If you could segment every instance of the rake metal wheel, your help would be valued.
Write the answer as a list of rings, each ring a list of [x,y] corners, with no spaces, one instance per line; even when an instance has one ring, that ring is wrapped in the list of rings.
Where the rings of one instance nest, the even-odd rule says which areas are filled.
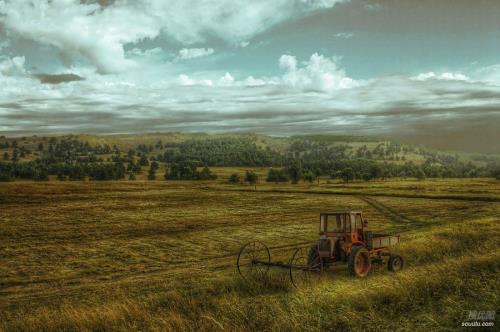
[[[322,261],[318,253],[318,255],[311,254],[311,248],[298,248],[295,252],[290,262],[290,278],[293,285],[297,288],[303,286],[310,285],[315,276],[317,276],[321,273],[322,269]]]
[[[237,266],[239,274],[245,279],[248,279],[252,277],[261,277],[267,274],[269,269],[269,265],[258,264],[261,262],[270,263],[271,259],[270,252],[267,246],[263,243],[259,241],[253,241],[246,244],[240,249],[237,260]]]

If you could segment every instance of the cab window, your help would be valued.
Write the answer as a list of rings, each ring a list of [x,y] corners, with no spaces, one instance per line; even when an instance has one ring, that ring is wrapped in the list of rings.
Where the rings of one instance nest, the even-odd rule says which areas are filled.
[[[355,216],[356,224],[356,229],[361,229],[363,228],[361,215],[360,214],[356,214]]]
[[[339,214],[337,215],[330,215],[328,218],[327,227],[327,231],[330,232],[342,233],[346,231],[346,228],[350,229],[350,220],[348,215]]]
[[[345,223],[346,227],[345,228],[345,232],[350,233],[351,231],[351,219],[349,214],[345,214],[347,215],[344,215],[345,219]]]

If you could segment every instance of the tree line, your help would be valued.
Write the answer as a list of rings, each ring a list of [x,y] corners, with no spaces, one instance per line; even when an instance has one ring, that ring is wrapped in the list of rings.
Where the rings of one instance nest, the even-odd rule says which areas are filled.
[[[269,170],[265,181],[275,183],[289,182],[296,183],[300,181],[313,182],[321,176],[345,180],[343,181],[382,179],[396,177],[428,178],[447,177],[500,177],[500,165],[490,159],[481,160],[481,163],[463,162],[456,156],[423,150],[415,147],[391,143],[380,143],[370,150],[366,145],[360,146],[355,150],[346,144],[337,144],[333,145],[326,141],[314,141],[294,138],[288,146],[280,151],[270,149],[268,146],[257,144],[253,138],[248,136],[203,139],[192,139],[177,143],[164,143],[160,141],[153,145],[138,144],[134,150],[122,151],[118,146],[100,145],[91,146],[88,142],[81,142],[74,138],[52,139],[38,144],[36,151],[31,151],[15,141],[0,142],[1,146],[12,148],[12,153],[5,152],[0,165],[0,181],[19,179],[47,180],[52,174],[59,180],[117,180],[127,178],[134,181],[136,175],[146,171],[148,180],[164,179],[169,180],[212,180],[217,177],[209,168],[213,166],[268,166]],[[418,163],[404,158],[407,153],[419,154],[425,161]],[[245,176],[245,182],[252,183],[256,175],[248,172]],[[231,183],[240,182],[239,174],[229,177]],[[19,161],[32,153],[37,157],[29,161]],[[162,176],[156,175],[162,163],[165,170]]]

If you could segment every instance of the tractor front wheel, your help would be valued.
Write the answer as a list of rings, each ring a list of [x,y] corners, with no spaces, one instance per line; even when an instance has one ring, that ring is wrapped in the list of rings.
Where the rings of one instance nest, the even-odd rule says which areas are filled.
[[[391,255],[388,261],[388,270],[392,272],[397,272],[403,269],[404,265],[404,260],[401,256],[397,255]]]
[[[354,246],[352,249],[348,259],[348,270],[351,275],[359,277],[366,277],[371,269],[371,263],[369,251],[365,247],[359,246]]]

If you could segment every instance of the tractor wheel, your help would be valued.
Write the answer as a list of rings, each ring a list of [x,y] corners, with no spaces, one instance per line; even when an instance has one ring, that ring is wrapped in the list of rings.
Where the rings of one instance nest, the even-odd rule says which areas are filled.
[[[265,263],[269,263],[271,259],[270,255],[270,251],[266,245],[259,241],[254,241],[246,244],[240,249],[237,260],[237,266],[239,274],[245,279],[251,279],[255,277],[263,277],[268,273],[269,267],[268,265],[258,264],[262,262]]]
[[[391,255],[388,261],[388,270],[392,272],[397,272],[403,269],[404,265],[404,260],[401,256],[397,255]]]
[[[354,246],[352,249],[348,259],[348,270],[351,275],[361,277],[366,277],[370,271],[371,265],[370,255],[368,251],[365,247],[359,246]]]

